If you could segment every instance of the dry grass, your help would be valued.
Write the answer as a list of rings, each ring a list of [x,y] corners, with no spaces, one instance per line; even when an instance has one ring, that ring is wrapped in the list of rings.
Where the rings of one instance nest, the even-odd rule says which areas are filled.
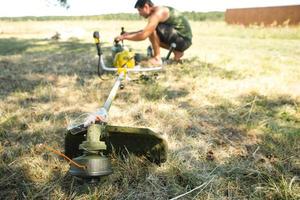
[[[96,51],[92,42],[92,32],[99,29],[107,55],[114,36],[119,33],[121,25],[130,31],[144,26],[144,22],[100,21],[58,21],[54,22],[0,22],[0,189],[0,199],[169,199],[202,186],[180,199],[300,199],[300,151],[300,56],[299,27],[272,28],[229,26],[219,22],[193,22],[194,44],[186,53],[186,59],[183,64],[167,66],[165,72],[159,73],[159,79],[146,82],[131,82],[126,84],[126,88],[118,93],[110,112],[110,123],[116,125],[145,126],[162,133],[167,140],[170,148],[168,161],[160,166],[152,165],[142,158],[132,157],[125,161],[113,158],[114,173],[93,185],[78,182],[68,174],[68,164],[50,152],[38,148],[38,144],[45,143],[54,148],[63,151],[63,142],[68,122],[83,113],[90,112],[102,105],[108,94],[113,83],[113,75],[107,75],[108,80],[103,81],[96,76]],[[138,43],[126,42],[137,51],[145,53],[148,41]],[[62,35],[62,40],[57,41],[48,40],[58,30]]]

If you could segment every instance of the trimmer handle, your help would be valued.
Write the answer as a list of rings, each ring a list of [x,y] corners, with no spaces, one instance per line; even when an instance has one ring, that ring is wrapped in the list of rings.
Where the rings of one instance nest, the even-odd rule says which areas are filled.
[[[98,43],[99,43],[100,36],[98,31],[94,31],[93,36],[93,37],[96,41],[96,38]]]
[[[169,51],[166,57],[166,61],[167,59],[168,61],[171,54],[176,47],[176,43],[171,43]]]
[[[98,31],[95,31],[93,34],[93,38],[94,38],[97,50],[97,53],[99,57],[102,53],[102,51],[100,45],[100,36]]]
[[[126,33],[126,32],[124,28],[125,27],[121,27],[121,31],[120,35],[122,35]]]
[[[120,35],[122,35],[126,33],[123,26],[122,28],[121,26],[121,31]],[[118,46],[118,45],[120,41],[119,41],[115,39],[114,40],[113,44],[114,42],[114,46]],[[124,43],[122,39],[121,43],[122,41],[122,46],[124,46]]]
[[[115,39],[114,38],[114,42],[113,42],[115,46],[118,45],[120,41],[119,41]]]
[[[121,31],[120,35],[122,35],[126,33],[125,29],[123,28],[125,27],[121,27]],[[124,46],[124,41],[122,39],[122,46]]]

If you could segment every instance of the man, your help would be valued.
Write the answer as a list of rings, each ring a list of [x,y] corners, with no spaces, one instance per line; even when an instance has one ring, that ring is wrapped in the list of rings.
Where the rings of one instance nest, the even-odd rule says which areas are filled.
[[[148,23],[145,28],[139,31],[134,32],[126,33],[115,38],[118,41],[126,40],[137,41],[146,40],[144,39],[149,38],[154,52],[152,59],[151,57],[148,62],[153,65],[158,65],[162,64],[161,54],[160,47],[167,49],[169,49],[171,43],[175,43],[176,47],[174,51],[174,60],[178,62],[182,57],[184,55],[184,51],[190,47],[192,43],[192,32],[189,23],[185,17],[172,7],[160,6],[156,6],[149,0],[138,0],[135,5],[135,7],[138,11],[141,16],[148,19]]]

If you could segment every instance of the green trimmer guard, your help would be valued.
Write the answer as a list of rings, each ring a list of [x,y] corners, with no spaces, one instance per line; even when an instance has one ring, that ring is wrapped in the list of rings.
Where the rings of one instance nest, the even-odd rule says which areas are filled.
[[[143,156],[152,162],[159,164],[165,162],[167,158],[167,143],[160,135],[147,128],[124,127],[99,124],[94,124],[87,129],[77,132],[68,131],[65,137],[65,155],[72,159],[76,163],[86,167],[82,169],[71,164],[69,172],[72,175],[79,178],[93,180],[112,173],[112,168],[109,156],[114,152],[122,158],[130,153],[132,153],[138,156]]]
[[[165,162],[167,158],[167,145],[166,141],[162,138],[160,134],[156,133],[149,128],[145,128],[127,127],[119,126],[105,125],[103,132],[100,137],[100,141],[104,141],[107,147],[104,153],[107,155],[111,154],[114,151],[118,155],[125,155],[129,153],[132,153],[138,156],[144,156],[154,163],[159,164]],[[83,150],[79,149],[79,145],[86,140],[87,130],[83,130],[74,134],[70,132],[72,131],[68,131],[65,137],[65,154],[72,159],[79,156],[83,154]]]

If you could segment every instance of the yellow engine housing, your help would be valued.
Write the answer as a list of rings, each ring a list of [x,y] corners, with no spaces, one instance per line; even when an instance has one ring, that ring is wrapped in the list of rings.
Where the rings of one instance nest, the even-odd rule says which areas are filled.
[[[119,68],[125,67],[129,68],[133,68],[135,65],[134,52],[132,52],[127,50],[123,50],[123,51],[118,53],[115,55],[113,63],[114,67]]]

